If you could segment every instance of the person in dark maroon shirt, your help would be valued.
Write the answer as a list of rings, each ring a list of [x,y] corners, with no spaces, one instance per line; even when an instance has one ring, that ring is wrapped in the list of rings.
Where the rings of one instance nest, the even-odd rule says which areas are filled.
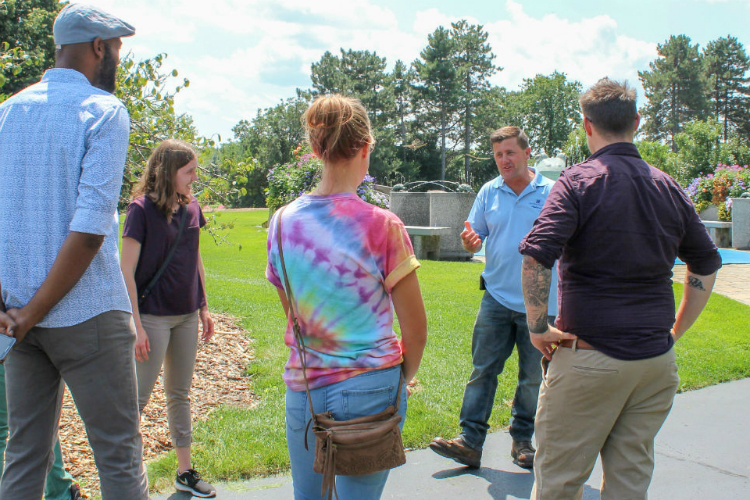
[[[536,423],[538,449],[534,466],[535,479],[532,500],[581,499],[584,484],[600,454],[603,468],[602,498],[645,499],[654,467],[654,438],[669,413],[679,382],[673,344],[696,320],[709,298],[722,259],[687,196],[672,178],[642,160],[632,140],[639,123],[635,91],[626,84],[603,78],[579,98],[591,157],[563,172],[529,234],[521,241],[523,290],[532,342],[544,355],[545,373],[540,391]],[[546,317],[552,263],[559,258],[559,314],[555,327],[548,326]],[[671,272],[677,255],[688,265],[684,295],[675,319]]]

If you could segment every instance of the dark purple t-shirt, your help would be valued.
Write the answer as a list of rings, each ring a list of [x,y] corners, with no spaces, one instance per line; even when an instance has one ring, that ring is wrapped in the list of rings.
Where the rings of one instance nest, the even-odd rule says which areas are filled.
[[[141,243],[141,250],[135,274],[135,281],[139,294],[147,286],[166,258],[177,236],[183,211],[188,210],[187,218],[181,239],[171,261],[158,281],[139,309],[140,313],[165,316],[186,314],[197,310],[206,303],[198,269],[200,228],[204,226],[206,222],[197,200],[193,198],[187,207],[182,206],[169,223],[163,213],[159,212],[150,198],[145,195],[135,199],[129,204],[123,230],[123,237],[130,237]]]
[[[520,243],[519,250],[549,268],[559,258],[559,314],[556,327],[576,335],[607,355],[624,360],[647,359],[667,352],[674,343],[670,333],[675,318],[675,308],[671,277],[676,255],[685,261],[692,272],[708,276],[721,267],[721,258],[687,195],[671,177],[642,160],[635,146],[630,143],[615,143],[600,149],[586,161],[562,172],[531,231]]]

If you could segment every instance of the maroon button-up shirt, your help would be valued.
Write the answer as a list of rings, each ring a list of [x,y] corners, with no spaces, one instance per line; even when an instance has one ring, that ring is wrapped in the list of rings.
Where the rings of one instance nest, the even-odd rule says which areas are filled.
[[[691,272],[707,276],[721,267],[721,258],[687,195],[671,177],[642,160],[635,146],[630,143],[615,143],[600,149],[587,160],[562,172],[532,229],[519,245],[519,252],[532,257],[548,268],[559,258],[559,314],[556,326],[562,330],[575,334],[605,354],[621,360],[645,359],[668,352],[674,342],[669,332],[675,320],[675,308],[671,277],[676,255],[686,262]]]

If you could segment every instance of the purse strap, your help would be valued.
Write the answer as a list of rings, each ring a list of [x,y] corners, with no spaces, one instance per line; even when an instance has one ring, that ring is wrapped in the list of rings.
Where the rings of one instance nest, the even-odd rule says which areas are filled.
[[[138,302],[139,308],[143,303],[161,277],[172,259],[183,234],[188,214],[188,206],[184,205],[177,236],[166,258],[154,276],[141,293],[138,298]]]
[[[284,259],[281,232],[281,224],[282,214],[288,205],[284,205],[279,210],[277,221],[277,243],[284,280],[290,315],[293,323],[293,329],[301,363],[309,405],[312,421],[315,422],[316,420],[309,388],[309,384],[306,373],[306,352],[294,305],[294,300],[292,290],[289,281]]]
[[[289,281],[283,254],[281,230],[282,226],[281,222],[283,213],[288,204],[279,209],[277,220],[277,243],[285,286],[286,293],[289,305],[289,311],[292,320],[294,333],[300,357],[311,416],[313,421],[317,423],[312,405],[312,400],[310,393],[308,379],[306,373],[306,351],[300,328],[298,323],[297,316],[294,305],[294,300],[292,290]],[[400,370],[400,378],[396,396],[396,404],[395,408],[397,413],[400,406],[400,399],[404,376],[402,370]]]

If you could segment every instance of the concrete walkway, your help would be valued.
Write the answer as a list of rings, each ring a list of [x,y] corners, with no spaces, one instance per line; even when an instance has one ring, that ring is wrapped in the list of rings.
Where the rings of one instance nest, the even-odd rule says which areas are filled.
[[[748,500],[750,496],[750,432],[746,429],[750,410],[750,378],[677,395],[672,411],[656,440],[656,466],[648,497],[657,500]],[[514,465],[509,454],[512,439],[505,431],[489,434],[485,447],[482,468],[474,470],[463,467],[428,450],[407,452],[407,464],[393,470],[385,489],[382,499],[436,500],[451,499],[472,500],[493,499],[497,500],[528,499],[533,485],[533,474]],[[218,498],[228,500],[285,500],[294,498],[290,476],[281,476],[239,483],[218,484]],[[598,463],[585,487],[583,500],[600,499],[601,468]],[[154,500],[188,500],[189,495],[181,493],[153,496]]]
[[[648,497],[655,500],[750,500],[750,396],[750,379],[743,379],[677,395],[671,413],[656,439],[656,465]],[[407,452],[407,464],[392,471],[382,499],[435,500],[451,499],[472,500],[492,499],[497,500],[528,499],[533,485],[533,474],[514,465],[510,457],[511,437],[503,431],[489,435],[485,444],[482,468],[474,470],[463,467],[426,449]],[[279,476],[237,483],[217,484],[219,500],[285,500],[294,498],[290,476]],[[730,264],[722,267],[713,291],[750,305],[750,265]],[[600,499],[601,467],[598,463],[584,489],[583,500]],[[153,500],[188,500],[190,495],[178,492],[152,496]],[[675,281],[683,281],[686,267],[682,265],[674,268]]]
[[[726,264],[719,270],[713,292],[721,294],[750,306],[750,264]],[[673,281],[684,283],[686,269],[686,265],[676,265],[673,269]],[[750,493],[748,497],[750,500]]]

